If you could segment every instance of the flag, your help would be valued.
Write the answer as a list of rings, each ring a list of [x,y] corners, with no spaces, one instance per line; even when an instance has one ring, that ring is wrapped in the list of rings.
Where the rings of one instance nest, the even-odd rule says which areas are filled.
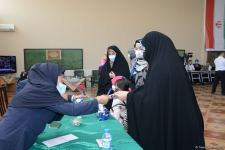
[[[211,51],[225,51],[225,25],[224,27],[225,19],[225,0],[206,0],[206,7],[205,26],[205,44],[206,50]]]

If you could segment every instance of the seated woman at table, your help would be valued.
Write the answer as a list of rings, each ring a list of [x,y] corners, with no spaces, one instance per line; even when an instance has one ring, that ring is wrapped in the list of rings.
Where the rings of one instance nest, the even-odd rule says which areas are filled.
[[[16,94],[13,98],[8,108],[8,110],[3,117],[0,123],[0,150],[26,150],[30,148],[33,144],[38,136],[44,129],[47,123],[54,121],[60,120],[64,115],[69,115],[73,116],[90,114],[96,112],[98,109],[98,103],[105,104],[108,102],[108,96],[103,95],[97,97],[93,100],[77,104],[67,101],[68,96],[65,92],[67,87],[62,83],[63,75],[62,77],[63,71],[57,64],[47,63],[41,63],[33,66],[29,72],[28,78],[28,82],[23,89]]]
[[[84,98],[85,96],[83,94],[77,95],[71,95],[65,94],[62,96],[66,97],[65,96],[67,97],[67,101],[74,102],[78,99],[80,98]],[[15,91],[16,94],[23,89],[28,82],[28,79],[25,79],[21,81],[16,84],[16,93]],[[63,78],[63,76],[60,76],[58,80],[63,83],[63,81],[65,81]],[[72,86],[71,84],[70,86]]]

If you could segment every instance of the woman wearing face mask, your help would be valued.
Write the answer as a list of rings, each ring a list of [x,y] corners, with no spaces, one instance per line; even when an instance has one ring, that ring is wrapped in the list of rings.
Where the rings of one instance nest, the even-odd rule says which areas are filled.
[[[146,34],[142,41],[142,43],[145,48],[145,59],[150,65],[145,82],[143,86],[131,92],[123,91],[116,92],[114,95],[121,100],[127,100],[128,129],[128,133],[146,150],[182,150],[205,149],[204,136],[204,127],[202,115],[200,110],[191,84],[182,62],[171,39],[163,34],[155,31]],[[166,63],[161,60],[167,60]]]
[[[130,74],[129,71],[129,67],[127,62],[125,58],[117,46],[109,46],[107,50],[107,58],[106,62],[102,68],[99,79],[97,95],[108,94],[112,94],[109,92],[113,91],[111,89],[112,84],[111,83],[111,79],[114,77],[119,75],[124,77],[129,78]],[[106,108],[110,109],[111,107],[112,102],[110,101],[106,106]]]
[[[131,81],[134,83],[135,87],[135,88],[142,87],[140,86],[144,85],[144,80],[145,80],[148,69],[149,68],[148,63],[145,59],[144,61],[144,54],[145,50],[143,46],[141,46],[141,40],[136,40],[135,43],[135,49],[134,47],[135,51],[135,61],[131,68]]]
[[[0,150],[26,150],[33,145],[37,137],[44,129],[47,123],[51,123],[53,121],[59,120],[65,115],[77,116],[78,115],[84,115],[96,112],[98,109],[98,103],[105,104],[108,102],[108,96],[99,96],[94,100],[77,104],[67,101],[68,98],[65,92],[66,85],[62,84],[63,76],[62,77],[63,71],[57,64],[47,63],[43,63],[34,65],[30,70],[28,76],[28,81],[24,88],[20,91],[13,97],[12,101],[9,106],[7,111],[0,122]]]

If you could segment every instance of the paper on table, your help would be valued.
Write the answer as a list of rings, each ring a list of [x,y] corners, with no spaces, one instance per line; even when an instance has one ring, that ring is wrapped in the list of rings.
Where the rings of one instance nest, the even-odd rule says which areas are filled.
[[[48,147],[50,147],[65,143],[70,141],[78,139],[78,137],[72,134],[67,134],[69,135],[66,135],[55,138],[41,142],[44,144]]]
[[[65,79],[63,79],[63,82],[73,91],[75,91],[79,86],[83,81],[84,83],[85,78],[81,78],[83,79],[79,79],[75,82],[77,83],[73,83],[72,81],[69,81]]]
[[[102,139],[96,139],[96,141],[99,147],[102,148],[103,147],[102,143]]]

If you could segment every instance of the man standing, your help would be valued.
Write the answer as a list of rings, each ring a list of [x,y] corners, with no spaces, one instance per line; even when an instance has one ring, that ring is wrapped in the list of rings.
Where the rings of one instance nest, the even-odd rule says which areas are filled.
[[[215,68],[215,76],[214,81],[212,87],[212,93],[215,93],[216,91],[217,84],[218,84],[220,80],[221,82],[222,95],[225,95],[225,61],[224,54],[225,56],[224,52],[221,52],[219,56],[214,60]]]

